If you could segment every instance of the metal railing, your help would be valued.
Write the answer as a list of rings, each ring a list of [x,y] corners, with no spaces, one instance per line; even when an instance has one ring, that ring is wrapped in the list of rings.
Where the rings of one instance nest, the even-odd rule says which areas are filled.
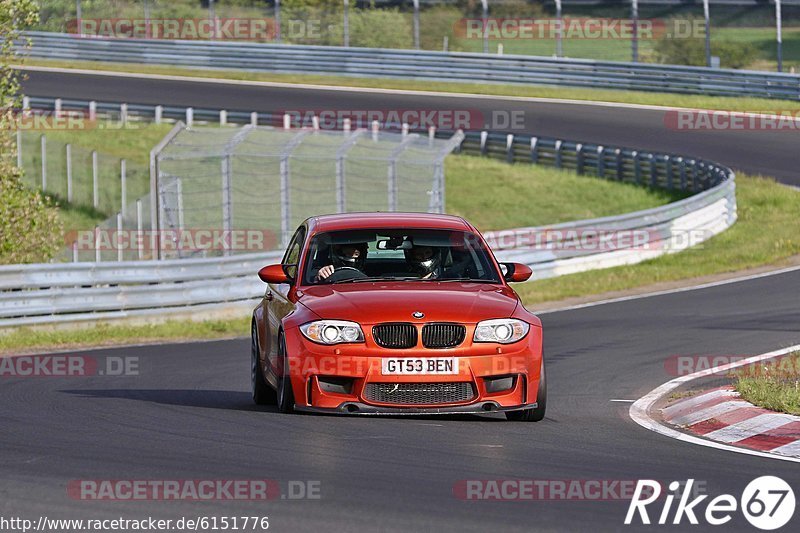
[[[626,214],[541,227],[519,228],[484,234],[499,260],[525,262],[534,270],[534,279],[639,262],[659,255],[680,251],[707,239],[732,225],[737,217],[734,176],[731,169],[713,162],[684,156],[541,137],[483,132],[466,132],[459,148],[459,152],[499,159],[509,163],[536,164],[574,170],[582,174],[620,182],[681,191],[692,194],[686,198],[660,207]],[[197,259],[0,266],[0,327],[94,320],[146,315],[167,316],[180,312],[190,313],[214,304],[224,304],[244,311],[263,291],[263,285],[255,274],[262,265],[280,260],[280,251],[236,256]],[[608,247],[603,244],[602,234],[632,235],[629,243]],[[438,131],[435,135],[449,138],[453,132]],[[250,117],[245,113],[230,113],[228,117]],[[209,111],[209,117],[219,117],[219,111]],[[113,110],[115,104],[96,105]],[[636,242],[636,235],[645,237],[645,242]],[[138,106],[128,106],[129,112]]]
[[[288,73],[296,73],[447,81],[451,82],[549,85],[728,96],[744,96],[796,100],[800,99],[800,75],[739,70],[572,59],[559,59],[533,56],[381,49],[226,42],[83,38],[74,35],[43,32],[27,32],[34,46],[26,53],[29,57],[71,61],[99,61],[212,69],[224,69]]]

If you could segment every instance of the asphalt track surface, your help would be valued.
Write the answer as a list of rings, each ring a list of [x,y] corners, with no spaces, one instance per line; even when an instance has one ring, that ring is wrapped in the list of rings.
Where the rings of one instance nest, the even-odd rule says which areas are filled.
[[[82,518],[269,515],[271,530],[368,531],[596,531],[688,529],[685,517],[682,526],[624,527],[628,501],[465,501],[453,496],[459,481],[514,478],[561,480],[699,480],[711,496],[729,492],[737,498],[750,480],[763,475],[779,475],[800,494],[800,467],[793,463],[721,451],[672,440],[639,427],[627,415],[629,404],[610,400],[633,400],[672,378],[665,360],[676,354],[757,354],[800,342],[800,270],[737,283],[542,315],[548,366],[549,395],[547,419],[539,423],[510,423],[497,416],[374,418],[286,415],[253,406],[249,396],[249,340],[97,350],[87,356],[137,356],[140,375],[60,378],[1,378],[0,389],[0,512],[2,516]],[[320,481],[320,500],[254,502],[126,501],[80,501],[67,496],[67,482],[78,479],[255,479],[277,479],[286,495],[289,480]],[[590,140],[611,135],[622,144],[658,148],[658,135],[667,137],[673,151],[694,152],[741,169],[746,161],[756,170],[790,176],[792,149],[779,161],[760,154],[750,162],[712,134],[702,146],[651,125],[651,112],[585,109],[594,120],[576,116],[575,108],[530,104],[536,111],[537,133]],[[268,109],[296,103],[302,91],[233,89],[222,99],[222,88],[155,88],[146,82],[44,78],[35,73],[28,82],[28,94],[168,103],[218,106],[224,100],[236,100],[238,108]],[[755,530],[738,512],[726,526],[694,526],[691,530]],[[798,530],[798,513],[783,530]],[[475,100],[486,108],[505,104]],[[778,137],[790,143],[794,134],[781,133]],[[604,127],[596,116],[605,116],[612,122]],[[385,109],[388,95],[375,98]],[[650,512],[657,520],[661,505]]]

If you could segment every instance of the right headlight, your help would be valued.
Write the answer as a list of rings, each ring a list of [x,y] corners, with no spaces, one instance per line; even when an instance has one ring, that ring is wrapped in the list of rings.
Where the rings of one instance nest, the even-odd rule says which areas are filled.
[[[512,319],[495,319],[482,321],[477,324],[472,342],[491,342],[507,344],[518,341],[524,337],[528,332],[530,327],[528,323],[517,319]]]
[[[354,322],[338,320],[319,320],[301,325],[300,330],[306,338],[317,343],[330,345],[344,343],[355,343],[364,342],[364,336],[359,324]]]

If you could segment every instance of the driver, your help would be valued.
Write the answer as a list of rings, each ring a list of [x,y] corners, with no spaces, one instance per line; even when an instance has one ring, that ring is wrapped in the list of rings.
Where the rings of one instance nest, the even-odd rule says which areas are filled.
[[[411,248],[404,251],[406,261],[411,272],[420,276],[420,279],[434,279],[440,276],[439,268],[441,264],[441,253],[440,249],[435,247],[422,245],[416,245]]]
[[[368,247],[367,243],[355,243],[351,244],[335,244],[330,247],[330,256],[331,264],[321,267],[316,276],[317,281],[326,279],[332,275],[336,270],[347,267],[356,269],[362,272],[365,264]]]

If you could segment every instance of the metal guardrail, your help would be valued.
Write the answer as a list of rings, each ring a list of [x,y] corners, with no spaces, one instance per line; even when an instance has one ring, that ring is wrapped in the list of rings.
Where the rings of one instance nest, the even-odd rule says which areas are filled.
[[[631,263],[686,249],[726,229],[737,220],[734,175],[730,169],[713,162],[684,156],[541,137],[483,132],[467,132],[458,150],[463,153],[495,158],[511,163],[530,163],[574,170],[578,173],[626,183],[684,191],[692,196],[667,205],[626,214],[541,227],[520,228],[484,233],[499,260],[524,262],[533,268],[535,279]],[[264,290],[255,273],[262,265],[280,260],[281,251],[225,257],[175,260],[0,266],[0,327],[70,322],[159,314],[168,316],[180,312],[191,314],[215,304],[234,305],[242,311]],[[612,232],[646,236],[646,246],[604,247],[600,236],[586,238],[588,234]],[[127,112],[149,116],[152,106],[129,106]],[[250,113],[228,112],[229,119],[251,120]],[[80,108],[89,102],[64,101],[62,109]],[[31,107],[49,106],[52,100],[31,98]],[[118,109],[118,104],[97,104],[97,111]],[[219,116],[219,110],[204,110],[210,121]],[[275,123],[279,117],[263,116],[257,120]],[[545,236],[546,242],[530,246],[531,240]],[[169,110],[179,118],[185,117],[185,110]],[[439,131],[435,135],[449,138],[453,132]]]
[[[541,57],[534,56],[405,50],[288,45],[209,41],[185,41],[91,38],[68,34],[41,32],[26,32],[34,45],[26,54],[31,57],[58,60],[99,61],[216,69],[394,78],[476,83],[530,84],[730,96],[744,96],[796,100],[800,99],[800,75],[727,69]]]

